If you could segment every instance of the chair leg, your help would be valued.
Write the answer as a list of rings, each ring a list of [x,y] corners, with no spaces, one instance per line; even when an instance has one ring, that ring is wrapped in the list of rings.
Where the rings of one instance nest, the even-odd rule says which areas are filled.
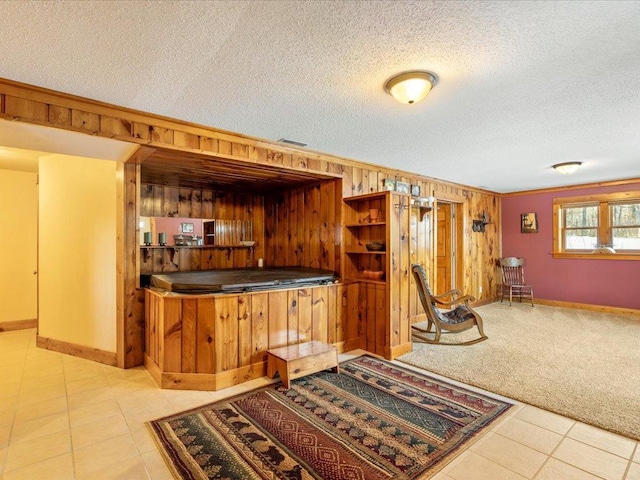
[[[512,301],[513,291],[511,287],[509,290],[509,306],[512,306]]]
[[[440,341],[441,333],[441,329],[437,326],[439,325],[435,325],[436,329],[434,341],[435,343],[439,343]]]
[[[480,336],[482,339],[486,339],[487,338],[484,333],[483,327],[483,323],[481,318],[480,317],[476,317],[476,323]]]
[[[422,332],[426,333],[424,329],[419,328],[414,325],[412,327],[412,337],[414,337],[425,343],[444,346],[466,346],[475,344],[483,341],[488,338],[484,333],[483,326],[481,318],[476,317],[476,325],[480,335],[479,337],[468,341],[456,343],[444,343],[440,342],[442,333],[442,329],[436,325],[435,337],[432,339],[425,336]]]
[[[530,292],[531,304],[532,307],[534,307],[534,301],[533,290],[531,288]]]
[[[417,338],[421,340],[426,343],[437,345],[442,345],[440,341],[441,336],[442,332],[441,328],[436,324],[434,322],[435,328],[435,338],[431,339],[424,335],[430,332],[421,328],[412,325],[412,336]],[[458,345],[456,344],[449,344],[451,345]],[[444,345],[448,345],[448,344],[444,344]]]

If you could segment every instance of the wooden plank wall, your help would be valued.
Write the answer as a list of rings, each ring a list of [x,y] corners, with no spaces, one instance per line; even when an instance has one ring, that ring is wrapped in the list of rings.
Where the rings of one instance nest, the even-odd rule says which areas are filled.
[[[181,295],[167,296],[145,289],[145,349],[148,356],[163,372],[213,374],[221,374],[250,368],[265,361],[267,349],[313,340],[333,343],[343,351],[345,344],[357,341],[357,331],[349,329],[347,325],[357,325],[357,283],[233,295],[185,296]],[[262,376],[265,367],[261,365],[258,370]]]
[[[219,248],[209,247],[187,248],[140,248],[140,273],[147,274],[154,272],[183,271],[256,266],[257,259],[265,256],[264,219],[264,196],[223,192],[143,184],[140,190],[140,215],[152,217],[175,217],[234,220],[252,220],[254,229],[254,239],[257,243],[251,248]]]
[[[405,345],[411,341],[411,334],[409,330],[410,322],[409,318],[411,287],[410,268],[410,239],[411,235],[409,231],[411,210],[409,197],[402,196],[390,197],[391,204],[387,208],[392,218],[388,227],[390,236],[387,243],[388,257],[390,254],[389,287],[390,294],[389,303],[390,318],[388,335],[390,339],[389,349],[393,349],[401,345]],[[384,353],[386,358],[395,358],[394,354],[390,350]]]
[[[470,220],[465,225],[464,237],[467,241],[464,246],[463,256],[464,262],[464,285],[467,293],[475,296],[478,303],[487,303],[496,299],[498,286],[500,284],[501,274],[497,261],[501,255],[501,215],[500,198],[492,195],[484,195],[476,194],[468,196],[468,200],[465,205],[466,211],[466,217]],[[486,225],[484,233],[472,232],[472,219],[481,219],[484,210],[490,223]]]
[[[497,270],[491,267],[500,255],[500,197],[487,192],[441,181],[428,177],[338,157],[292,148],[263,140],[121,107],[16,82],[0,78],[0,118],[20,122],[51,127],[130,142],[152,148],[156,146],[175,150],[178,158],[180,152],[192,152],[241,162],[280,165],[320,172],[328,172],[342,176],[342,195],[347,196],[380,191],[384,178],[392,178],[421,186],[422,196],[433,194],[439,199],[448,194],[464,205],[464,272],[460,288],[479,297],[483,301],[496,297]],[[119,312],[119,328],[128,332],[118,350],[125,352],[122,366],[129,367],[140,365],[143,360],[143,329],[139,310],[134,302],[123,302],[123,310]],[[123,298],[133,298],[137,294],[131,291],[135,282],[136,266],[118,269],[126,277],[118,279],[124,284]],[[483,207],[494,224],[488,226],[485,234],[471,232],[471,220],[481,215]],[[121,242],[138,242],[134,235],[123,235]],[[135,262],[135,258],[127,255],[121,262]],[[127,244],[123,250],[127,252],[138,245]],[[125,203],[137,202],[137,198],[124,198]],[[125,195],[134,195],[135,189],[127,189]],[[483,294],[479,294],[479,286],[483,286]]]
[[[472,191],[463,187],[441,182],[431,182],[431,188],[437,198],[446,200],[463,205],[463,228],[460,234],[463,263],[461,278],[457,279],[457,286],[466,294],[473,295],[479,303],[487,303],[497,298],[497,287],[499,283],[500,273],[496,266],[496,262],[501,254],[501,218],[500,197],[485,193]],[[490,222],[486,227],[484,233],[472,232],[472,220],[481,218],[484,210]],[[431,275],[430,281],[434,281]]]
[[[298,266],[330,270],[340,274],[341,212],[342,204],[341,181],[337,180],[317,183],[265,197],[265,261],[268,266]]]
[[[431,276],[432,264],[431,260],[432,230],[432,218],[436,212],[428,212],[422,217],[418,209],[411,209],[409,213],[410,215],[410,232],[409,245],[410,265],[418,263],[424,267],[429,279]],[[424,311],[421,305],[415,285],[412,272],[409,271],[410,282],[409,293],[409,318],[421,320],[424,315]]]
[[[359,289],[359,309],[358,328],[361,339],[357,348],[361,348],[381,356],[388,356],[391,341],[390,322],[388,315],[387,294],[385,285],[361,282]]]

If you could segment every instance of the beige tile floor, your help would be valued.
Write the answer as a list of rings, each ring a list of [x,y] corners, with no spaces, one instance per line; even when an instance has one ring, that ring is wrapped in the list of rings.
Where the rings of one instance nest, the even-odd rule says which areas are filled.
[[[35,331],[0,332],[0,480],[35,479],[110,479],[172,479],[143,422],[206,403],[269,383],[266,378],[218,392],[171,391],[158,389],[144,368],[122,370],[35,347]],[[527,405],[518,404],[508,415],[492,426],[489,432],[465,450],[433,478],[437,480],[499,480],[503,479],[574,480],[604,479],[611,480],[640,480],[640,447],[637,442]]]

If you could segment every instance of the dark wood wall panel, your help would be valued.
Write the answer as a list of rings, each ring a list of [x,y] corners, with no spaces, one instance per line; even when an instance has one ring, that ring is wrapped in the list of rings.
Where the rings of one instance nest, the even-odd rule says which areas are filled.
[[[269,266],[299,266],[329,270],[340,273],[340,252],[341,198],[339,181],[326,181],[265,197],[265,260]]]

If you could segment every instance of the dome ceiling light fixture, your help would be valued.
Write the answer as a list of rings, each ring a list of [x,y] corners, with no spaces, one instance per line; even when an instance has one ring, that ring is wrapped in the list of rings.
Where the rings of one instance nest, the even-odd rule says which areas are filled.
[[[385,85],[385,91],[391,95],[399,102],[405,104],[412,104],[420,101],[424,99],[438,82],[438,77],[433,73],[426,71],[411,71],[396,75],[387,81]]]
[[[562,174],[566,175],[574,173],[582,164],[582,162],[575,161],[571,162],[568,162],[556,164],[552,166],[555,170]]]

